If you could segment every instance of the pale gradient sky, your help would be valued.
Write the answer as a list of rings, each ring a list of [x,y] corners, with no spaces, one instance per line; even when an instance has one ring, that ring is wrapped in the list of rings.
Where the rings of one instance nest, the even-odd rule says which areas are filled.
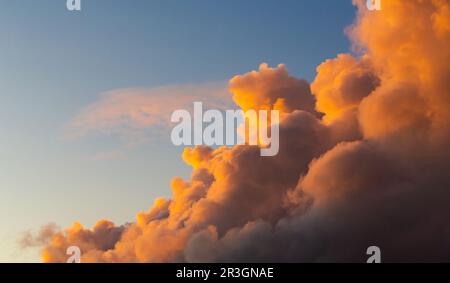
[[[272,67],[284,62],[291,74],[311,81],[314,77],[316,65],[340,52],[347,52],[349,45],[343,30],[352,21],[355,11],[350,1],[334,0],[226,0],[175,0],[82,0],[82,13],[67,12],[65,0],[0,0],[0,63],[0,130],[2,134],[0,141],[0,262],[39,260],[35,250],[24,251],[18,248],[17,242],[22,232],[30,229],[35,231],[44,224],[52,221],[65,228],[77,220],[90,227],[97,219],[108,218],[119,224],[133,220],[138,211],[147,210],[157,196],[170,196],[170,181],[173,176],[188,176],[190,171],[181,160],[182,149],[170,145],[168,136],[154,136],[152,141],[126,150],[121,149],[121,142],[117,137],[97,135],[78,139],[67,139],[64,135],[64,128],[82,109],[99,99],[99,94],[107,91],[129,88],[149,88],[169,85],[225,82],[234,75],[256,69],[260,63],[266,62]],[[93,158],[99,154],[121,150],[122,155],[105,159]]]

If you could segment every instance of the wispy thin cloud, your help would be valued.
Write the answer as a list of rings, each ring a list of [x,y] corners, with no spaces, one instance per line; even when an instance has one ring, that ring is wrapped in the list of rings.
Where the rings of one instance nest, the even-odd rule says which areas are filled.
[[[175,109],[192,109],[194,101],[202,101],[207,108],[227,109],[233,104],[231,96],[228,92],[226,82],[223,83],[210,83],[173,85],[150,88],[134,88],[109,91],[99,95],[99,99],[83,109],[70,121],[66,124],[64,129],[65,137],[73,139],[82,138],[97,134],[117,137],[127,147],[152,140],[170,127],[170,116]]]

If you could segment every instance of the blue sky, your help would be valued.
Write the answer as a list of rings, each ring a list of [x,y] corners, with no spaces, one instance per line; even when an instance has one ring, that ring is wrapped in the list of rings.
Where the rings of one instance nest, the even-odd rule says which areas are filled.
[[[349,52],[349,43],[342,30],[353,21],[355,10],[350,1],[332,0],[226,0],[160,0],[82,0],[82,12],[67,12],[65,0],[2,0],[0,12],[0,63],[0,128],[2,135],[0,142],[0,224],[0,261],[37,261],[36,251],[21,251],[16,243],[22,232],[29,229],[35,231],[42,225],[53,221],[64,228],[77,220],[88,226],[105,217],[119,223],[133,220],[136,212],[148,209],[156,196],[170,196],[170,181],[173,176],[188,176],[190,171],[181,160],[182,148],[176,148],[164,137],[128,150],[118,158],[94,160],[93,156],[117,147],[117,141],[108,136],[99,136],[77,139],[64,138],[64,128],[83,108],[97,100],[100,93],[116,89],[216,82],[225,82],[233,76],[256,69],[263,61],[272,66],[285,63],[291,74],[311,81],[314,77],[316,65],[340,52]]]

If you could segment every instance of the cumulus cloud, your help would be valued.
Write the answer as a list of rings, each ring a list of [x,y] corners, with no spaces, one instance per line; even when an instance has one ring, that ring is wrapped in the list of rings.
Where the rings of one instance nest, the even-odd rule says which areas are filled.
[[[173,178],[171,199],[158,199],[149,211],[137,214],[136,221],[125,226],[115,226],[106,220],[89,230],[78,224],[71,228],[53,233],[50,240],[43,248],[43,260],[49,262],[62,261],[66,246],[79,244],[82,248],[84,262],[187,262],[271,261],[296,262],[364,261],[367,247],[374,245],[381,246],[383,261],[450,261],[450,225],[448,201],[450,197],[450,160],[448,150],[450,143],[449,111],[450,39],[449,2],[445,0],[383,1],[382,11],[368,12],[364,0],[354,0],[359,9],[356,21],[348,32],[359,55],[342,54],[321,64],[311,89],[306,81],[290,77],[284,64],[270,69],[265,63],[256,71],[232,78],[229,84],[235,103],[243,109],[279,109],[282,113],[280,124],[280,153],[273,157],[261,157],[257,146],[239,146],[218,148],[198,147],[185,149],[183,159],[194,168],[190,180]]]
[[[340,54],[337,58],[328,60],[321,64],[317,69],[317,75],[312,85],[312,89],[317,99],[316,109],[327,115],[323,118],[325,122],[330,122],[345,114],[345,112],[353,110],[358,107],[362,100],[370,94],[379,84],[379,79],[372,70],[368,56],[358,59],[348,54]]]
[[[266,63],[260,64],[259,71],[253,71],[243,75],[236,76],[229,81],[230,90],[233,94],[233,100],[245,111],[249,109],[253,109],[257,110],[264,109],[274,109],[288,113],[298,109],[302,109],[309,112],[314,112],[314,107],[315,99],[311,92],[309,84],[304,80],[295,78],[289,75],[285,65],[281,64],[274,68],[270,68]]]

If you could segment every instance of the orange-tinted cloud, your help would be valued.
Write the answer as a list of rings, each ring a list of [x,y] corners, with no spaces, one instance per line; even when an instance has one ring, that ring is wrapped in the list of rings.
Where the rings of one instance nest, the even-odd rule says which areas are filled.
[[[348,54],[340,54],[337,58],[325,61],[317,69],[317,75],[312,85],[312,89],[317,99],[316,107],[318,111],[325,114],[324,121],[329,123],[344,115],[346,111],[351,111],[358,107],[362,100],[375,90],[379,84],[379,80],[373,71],[369,60],[366,56],[358,59]]]
[[[274,69],[262,64],[258,70],[233,78],[229,83],[234,100],[243,110],[279,108],[283,113],[280,125],[280,153],[273,157],[260,157],[258,147],[246,146],[214,149],[202,147],[184,150],[183,159],[194,168],[190,180],[174,179],[172,183],[173,198],[169,200],[159,199],[149,211],[138,214],[136,222],[117,227],[103,220],[92,229],[85,229],[79,225],[53,234],[43,252],[44,262],[64,261],[65,248],[69,245],[80,245],[83,253],[82,261],[118,262],[229,261],[363,261],[366,248],[374,244],[382,247],[385,261],[449,261],[450,227],[448,201],[450,194],[450,155],[448,151],[450,144],[450,95],[450,49],[449,2],[445,0],[383,0],[382,11],[368,12],[364,0],[358,0],[358,19],[349,31],[355,48],[362,55],[341,55],[320,65],[311,92],[306,82],[289,76],[283,64]],[[315,110],[325,113],[323,119]]]
[[[240,76],[236,76],[230,80],[230,90],[233,94],[233,101],[245,111],[251,109],[258,110],[263,109],[267,110],[272,109],[287,113],[300,109],[310,112],[314,112],[314,97],[311,93],[309,84],[304,80],[295,78],[289,75],[285,66],[282,63],[275,68],[271,68],[263,62],[260,66],[258,71],[253,71]]]

